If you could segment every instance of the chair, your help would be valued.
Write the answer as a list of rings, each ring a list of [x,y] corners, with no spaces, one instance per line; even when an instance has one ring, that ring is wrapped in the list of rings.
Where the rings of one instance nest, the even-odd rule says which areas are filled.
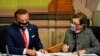
[[[8,26],[0,26],[0,53],[6,53],[6,40],[5,37],[6,39],[5,34],[5,28]]]
[[[100,43],[100,27],[98,26],[91,26],[88,28],[90,28],[95,36],[98,40]]]

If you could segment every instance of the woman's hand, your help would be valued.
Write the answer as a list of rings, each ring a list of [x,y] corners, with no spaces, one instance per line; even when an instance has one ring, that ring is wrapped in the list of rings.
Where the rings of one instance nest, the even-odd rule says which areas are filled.
[[[63,44],[62,49],[62,50],[64,53],[68,52],[69,46],[67,44]]]

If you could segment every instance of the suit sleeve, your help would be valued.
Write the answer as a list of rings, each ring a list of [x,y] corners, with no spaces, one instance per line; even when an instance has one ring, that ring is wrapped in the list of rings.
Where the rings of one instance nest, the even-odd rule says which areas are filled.
[[[13,54],[22,55],[23,53],[24,48],[19,48],[14,46],[14,41],[11,35],[11,33],[9,33],[6,29],[6,41],[8,48],[10,54]]]
[[[43,46],[39,37],[38,29],[39,28],[35,27],[35,34],[36,36],[34,40],[34,46],[36,50],[43,49]]]
[[[90,37],[90,41],[91,41],[90,45],[93,47],[90,48],[85,49],[87,50],[87,53],[95,53],[100,54],[100,44],[96,37],[94,35],[91,30],[89,30],[89,34],[88,34]]]

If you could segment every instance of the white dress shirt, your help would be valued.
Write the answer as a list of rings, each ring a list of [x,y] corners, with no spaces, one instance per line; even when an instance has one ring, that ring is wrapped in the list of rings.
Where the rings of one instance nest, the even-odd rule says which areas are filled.
[[[27,47],[29,44],[29,33],[27,28],[26,27],[25,32],[27,39]],[[26,54],[26,49],[27,49],[26,47],[23,51],[23,54]],[[22,30],[20,28],[20,30],[22,34]]]

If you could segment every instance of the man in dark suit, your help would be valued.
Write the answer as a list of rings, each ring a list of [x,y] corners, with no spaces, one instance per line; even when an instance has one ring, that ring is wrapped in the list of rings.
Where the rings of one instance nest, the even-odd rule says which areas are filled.
[[[30,55],[35,55],[36,53],[36,51],[40,51],[44,53],[46,53],[46,52],[43,48],[43,47],[39,38],[38,31],[38,29],[36,25],[33,25],[29,23],[29,14],[27,10],[23,9],[19,9],[15,12],[14,17],[15,15],[15,22],[6,29],[6,38],[9,51],[10,54],[14,54],[21,55],[25,54]]]

